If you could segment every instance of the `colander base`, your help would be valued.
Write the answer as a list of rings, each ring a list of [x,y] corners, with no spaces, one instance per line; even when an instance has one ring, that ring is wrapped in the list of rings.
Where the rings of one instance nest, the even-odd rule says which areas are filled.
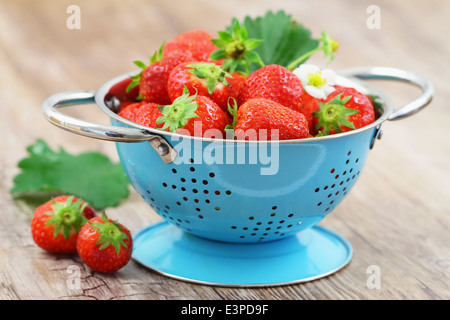
[[[321,226],[314,226],[290,237],[269,242],[246,244],[228,243],[205,239],[188,233],[164,221],[149,226],[140,230],[133,235],[134,247],[132,257],[136,262],[158,273],[174,279],[206,285],[233,287],[258,287],[287,285],[315,280],[333,274],[348,264],[352,256],[352,247],[346,239],[334,232]]]

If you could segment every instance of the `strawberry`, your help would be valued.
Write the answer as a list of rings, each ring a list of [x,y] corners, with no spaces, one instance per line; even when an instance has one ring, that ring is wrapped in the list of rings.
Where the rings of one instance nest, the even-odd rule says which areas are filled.
[[[59,253],[76,253],[76,241],[80,230],[84,223],[95,216],[94,209],[84,201],[73,196],[63,195],[58,196],[36,208],[31,223],[31,231],[34,242],[40,247],[48,252]]]
[[[282,105],[272,100],[261,98],[255,98],[247,101],[237,109],[234,129],[237,139],[256,140],[271,140],[272,131],[278,134],[278,140],[298,139],[307,138],[309,135],[308,124],[303,114]],[[268,130],[266,136],[262,130]]]
[[[375,121],[375,112],[371,100],[365,95],[353,88],[343,87],[337,87],[336,90],[329,94],[325,102],[320,104],[320,109],[313,113],[314,119],[314,127],[320,136],[345,132],[363,127]]]
[[[130,231],[126,227],[119,223],[108,218],[103,211],[101,218],[100,216],[92,218],[82,228],[79,234],[76,245],[77,251],[84,263],[94,270],[103,273],[109,273],[117,271],[126,265],[131,258],[132,250],[132,237]]]
[[[188,89],[191,95],[197,94],[208,97],[216,103],[225,111],[227,110],[227,104],[230,93],[230,85],[227,80],[231,75],[223,70],[221,67],[213,63],[199,62],[190,62],[180,64],[173,69],[169,76],[167,87],[169,98],[173,101],[183,94],[184,88]]]
[[[187,53],[174,53],[164,57],[159,61],[154,62],[145,69],[141,76],[140,89],[140,93],[143,100],[149,102],[157,103],[162,105],[171,103],[167,90],[167,83],[170,73],[178,64],[192,60]]]
[[[238,99],[238,105],[242,104],[250,99],[259,98],[264,98],[272,100],[279,103],[284,106],[299,112],[301,112],[303,91],[302,83],[298,77],[291,71],[280,65],[271,64],[263,67],[250,74],[247,78],[242,87]]]
[[[131,92],[137,86],[139,86],[139,96],[143,101],[161,104],[170,104],[171,102],[167,90],[167,83],[169,75],[173,68],[182,62],[191,61],[190,54],[183,52],[174,52],[169,54],[163,55],[164,43],[150,58],[148,66],[141,61],[135,61],[134,63],[143,70],[139,73],[131,77],[132,81],[127,88],[127,92]]]
[[[231,119],[227,112],[223,111],[216,103],[206,96],[202,96],[195,94],[191,96],[189,90],[185,87],[183,94],[179,97],[175,99],[171,105],[164,106],[161,111],[163,115],[157,119],[157,124],[163,124],[162,129],[174,132],[187,133],[193,136],[203,136],[208,129],[218,129],[222,133],[224,133],[225,127],[231,123]]]
[[[127,90],[127,89],[131,84],[133,80],[132,78],[126,78],[126,79],[119,82],[113,85],[104,99],[108,99],[113,96],[119,99],[121,102],[126,101],[131,101],[136,102],[137,99],[139,95],[139,85],[134,86],[134,87]]]
[[[325,100],[318,99],[312,96],[305,91],[303,94],[303,102],[301,110],[301,112],[305,117],[308,122],[308,123],[310,134],[314,135],[314,118],[313,113],[320,109],[320,102],[324,102]]]
[[[136,102],[134,103],[128,104],[124,106],[122,106],[120,112],[119,110],[118,115],[130,121],[135,122],[136,114],[137,112],[143,104],[143,102]]]
[[[164,116],[163,115],[160,111],[158,104],[154,103],[144,103],[140,109],[136,112],[135,121],[137,123],[148,127],[155,128],[162,128],[162,124],[157,124],[157,120],[160,116]]]
[[[245,74],[238,72],[234,72],[231,78],[227,78],[227,80],[230,85],[230,91],[229,96],[237,100],[239,96],[240,91],[247,77]]]
[[[164,56],[175,53],[188,53],[192,60],[214,62],[209,57],[213,51],[217,50],[217,47],[213,44],[211,40],[213,36],[204,30],[198,29],[183,32],[165,44],[163,51]]]

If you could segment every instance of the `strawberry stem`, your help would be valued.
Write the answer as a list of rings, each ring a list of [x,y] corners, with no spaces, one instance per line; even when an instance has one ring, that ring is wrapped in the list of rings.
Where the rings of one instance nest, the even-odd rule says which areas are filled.
[[[121,247],[122,246],[128,249],[128,247],[124,240],[129,240],[128,235],[122,231],[122,227],[115,221],[111,221],[107,218],[105,211],[102,214],[103,223],[97,222],[88,222],[100,235],[95,245],[100,245],[99,250],[103,250],[107,248],[111,245],[113,246],[117,255],[119,255]]]
[[[311,56],[319,51],[323,51],[325,56],[329,59],[328,64],[335,58],[333,54],[339,47],[338,42],[333,39],[324,31],[322,31],[322,36],[319,40],[319,44],[322,43],[318,47],[304,54],[289,64],[286,68],[292,71],[299,65],[303,63]]]
[[[250,65],[253,63],[257,63],[263,68],[264,64],[259,54],[252,50],[262,44],[265,40],[257,39],[248,39],[248,34],[246,28],[240,25],[239,21],[235,18],[231,27],[231,31],[219,31],[218,34],[219,38],[210,40],[219,48],[210,55],[211,60],[219,60],[224,59],[222,65],[223,69],[231,73],[235,71],[240,67],[244,69],[243,71],[248,75],[250,72]]]
[[[217,84],[221,83],[226,86],[230,85],[226,79],[226,77],[232,78],[232,76],[222,68],[218,65],[214,63],[200,62],[199,63],[186,65],[186,66],[193,69],[188,71],[201,79],[205,79],[207,83],[207,89],[209,94],[212,94],[216,88]]]
[[[232,117],[232,124],[228,124],[225,128],[225,130],[234,130],[235,127],[237,122],[237,115],[238,105],[236,100],[234,97],[230,97],[228,101],[228,109],[229,113]],[[230,100],[232,100],[232,104],[230,104]]]
[[[320,136],[329,135],[332,128],[336,133],[342,132],[341,125],[347,127],[351,129],[355,129],[354,124],[348,120],[348,116],[353,115],[359,113],[359,110],[357,110],[345,107],[345,105],[353,96],[348,96],[342,99],[341,100],[342,93],[341,93],[328,103],[320,103],[320,109],[312,114],[313,116],[318,119],[317,125],[315,127],[316,130],[323,128],[320,132]]]
[[[82,214],[84,210],[88,203],[82,203],[83,200],[79,199],[75,202],[73,202],[74,197],[70,195],[67,199],[65,203],[61,203],[53,201],[53,212],[48,212],[44,214],[50,215],[54,215],[44,224],[49,225],[55,225],[53,237],[57,237],[61,230],[62,230],[64,236],[67,240],[69,238],[72,227],[75,231],[79,232],[82,226],[87,220]]]
[[[156,121],[157,124],[164,124],[161,130],[167,130],[167,129],[171,132],[175,132],[176,130],[184,127],[189,119],[199,117],[195,112],[198,106],[197,102],[193,100],[196,98],[197,94],[191,96],[187,87],[184,87],[183,94],[174,100],[171,105],[163,106],[160,107],[160,110],[163,115],[159,117]]]

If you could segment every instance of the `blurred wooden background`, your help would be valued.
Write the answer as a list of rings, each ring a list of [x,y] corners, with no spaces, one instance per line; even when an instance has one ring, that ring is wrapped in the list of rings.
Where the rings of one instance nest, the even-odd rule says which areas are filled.
[[[304,0],[278,1],[236,0],[218,1],[201,0],[61,1],[1,0],[0,5],[0,176],[0,299],[274,299],[450,299],[450,180],[449,107],[450,43],[448,39],[450,2],[441,0],[356,1],[344,0],[308,1]],[[166,278],[145,269],[132,261],[117,274],[105,276],[86,269],[78,257],[46,254],[32,242],[29,227],[33,208],[20,201],[14,201],[9,193],[14,175],[18,173],[17,162],[26,155],[25,147],[43,137],[53,149],[63,145],[70,152],[77,153],[90,150],[102,151],[118,162],[114,144],[74,135],[51,126],[41,115],[41,102],[53,93],[79,89],[95,89],[112,77],[136,69],[131,61],[145,59],[164,42],[186,30],[201,28],[213,34],[230,24],[232,17],[257,16],[269,11],[282,9],[309,28],[315,38],[324,29],[340,42],[340,48],[331,67],[337,70],[350,67],[367,65],[397,67],[421,73],[433,82],[436,92],[433,103],[419,114],[397,122],[388,122],[383,125],[384,136],[370,153],[366,166],[356,186],[342,204],[321,223],[346,237],[353,245],[354,255],[349,265],[330,277],[299,285],[259,289],[221,288],[196,285]],[[135,232],[160,218],[133,192],[129,199],[119,207],[109,209],[109,215],[119,220]],[[421,93],[416,89],[399,83],[379,83],[399,106],[410,101]],[[84,119],[108,123],[108,119],[95,107],[86,106],[69,112]],[[67,286],[67,268],[75,264],[82,269],[81,288],[74,290]],[[81,28],[70,30],[66,24],[69,5],[78,5],[81,11]],[[381,29],[368,29],[368,7],[374,4],[380,8]],[[381,274],[381,286],[371,290],[367,285],[370,265],[379,266]],[[318,54],[311,61],[323,66],[326,62]]]

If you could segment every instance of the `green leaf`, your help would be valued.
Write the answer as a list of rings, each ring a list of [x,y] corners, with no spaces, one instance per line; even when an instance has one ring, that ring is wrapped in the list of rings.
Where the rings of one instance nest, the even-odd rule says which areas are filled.
[[[318,47],[319,41],[311,37],[311,32],[306,28],[291,17],[293,16],[286,14],[283,10],[276,12],[268,11],[264,16],[253,18],[247,16],[244,18],[243,25],[246,29],[249,38],[263,39],[264,43],[254,49],[260,56],[264,64],[279,64],[284,66],[288,66],[290,62],[294,61],[299,57],[312,50]],[[253,71],[261,66],[253,63],[250,70]]]
[[[35,143],[27,148],[28,157],[22,159],[17,166],[22,170],[13,179],[14,185],[10,191],[14,197],[26,200],[32,200],[37,197],[48,199],[58,194],[68,194],[76,196],[91,204],[95,209],[100,210],[112,206],[118,206],[121,200],[129,197],[129,182],[120,163],[115,164],[105,155],[98,152],[87,152],[76,155],[69,154],[62,147],[56,152],[49,148],[44,140],[40,139]]]

